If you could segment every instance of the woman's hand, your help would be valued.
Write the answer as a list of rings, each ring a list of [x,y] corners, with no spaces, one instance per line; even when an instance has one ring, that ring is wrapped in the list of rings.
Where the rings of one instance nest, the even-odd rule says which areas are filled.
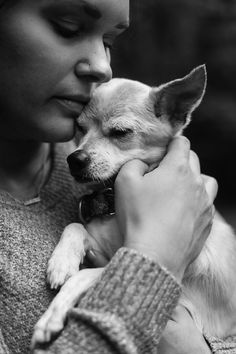
[[[206,342],[203,336],[196,326],[192,318],[186,308],[179,304],[175,310],[172,318],[167,324],[167,326],[160,341],[158,348],[158,354],[200,354],[210,354],[211,351]]]
[[[210,232],[214,211],[213,202],[217,192],[217,182],[212,178],[201,175],[199,161],[196,155],[190,149],[189,141],[183,137],[173,138],[166,155],[157,169],[147,174],[148,166],[139,160],[129,161],[121,170],[117,177],[115,186],[116,208],[116,215],[121,232],[124,236],[124,245],[137,250],[155,260],[165,267],[181,281],[186,268],[199,254]]]

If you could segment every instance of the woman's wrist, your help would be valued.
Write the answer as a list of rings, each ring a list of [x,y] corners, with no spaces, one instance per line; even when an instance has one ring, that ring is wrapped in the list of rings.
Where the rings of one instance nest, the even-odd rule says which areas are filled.
[[[137,242],[133,242],[128,240],[124,242],[124,246],[130,249],[134,250],[150,259],[151,260],[157,263],[163,268],[169,272],[179,283],[181,283],[185,270],[184,266],[177,263],[176,260],[177,257],[172,257],[172,255],[167,254],[168,250],[167,246],[163,252],[161,248],[160,247],[159,251],[146,245],[143,241],[143,243]],[[145,237],[142,238],[145,239]]]

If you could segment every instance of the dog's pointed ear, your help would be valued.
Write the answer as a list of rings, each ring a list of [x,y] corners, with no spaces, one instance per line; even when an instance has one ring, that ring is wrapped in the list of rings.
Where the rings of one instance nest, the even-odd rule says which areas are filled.
[[[188,124],[190,120],[191,114],[198,106],[200,104],[205,92],[206,85],[207,79],[206,69],[205,65],[201,65],[193,70],[186,76],[180,79],[175,80],[161,86],[153,89],[152,94],[154,91],[155,101],[155,115],[161,119],[168,119],[173,127],[183,128]]]

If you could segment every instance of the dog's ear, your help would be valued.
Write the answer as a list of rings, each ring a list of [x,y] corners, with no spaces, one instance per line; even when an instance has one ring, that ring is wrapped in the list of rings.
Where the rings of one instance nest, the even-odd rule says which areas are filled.
[[[155,115],[161,119],[168,119],[173,126],[177,128],[184,127],[188,124],[190,120],[191,114],[198,106],[200,104],[205,92],[207,77],[205,64],[198,67],[193,70],[186,76],[180,79],[175,80],[161,86],[153,89],[155,97]]]

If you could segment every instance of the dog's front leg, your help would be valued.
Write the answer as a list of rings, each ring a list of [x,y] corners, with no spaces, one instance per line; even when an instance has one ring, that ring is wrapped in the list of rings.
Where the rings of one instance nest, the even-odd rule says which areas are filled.
[[[91,286],[99,280],[102,274],[103,268],[90,268],[88,269],[84,269],[79,272],[70,278],[62,287],[59,292],[54,299],[47,310],[40,319],[35,326],[31,344],[32,349],[36,346],[50,341],[52,337],[56,335],[64,328],[64,324],[66,320],[68,311],[76,305],[80,298],[89,288]]]
[[[83,225],[78,223],[72,223],[67,226],[64,230],[62,234],[61,238],[58,244],[53,252],[51,257],[48,263],[47,275],[47,279],[52,289],[57,288],[65,283],[67,279],[74,275],[78,272],[80,264],[82,264],[87,250],[89,249],[89,236]]]

